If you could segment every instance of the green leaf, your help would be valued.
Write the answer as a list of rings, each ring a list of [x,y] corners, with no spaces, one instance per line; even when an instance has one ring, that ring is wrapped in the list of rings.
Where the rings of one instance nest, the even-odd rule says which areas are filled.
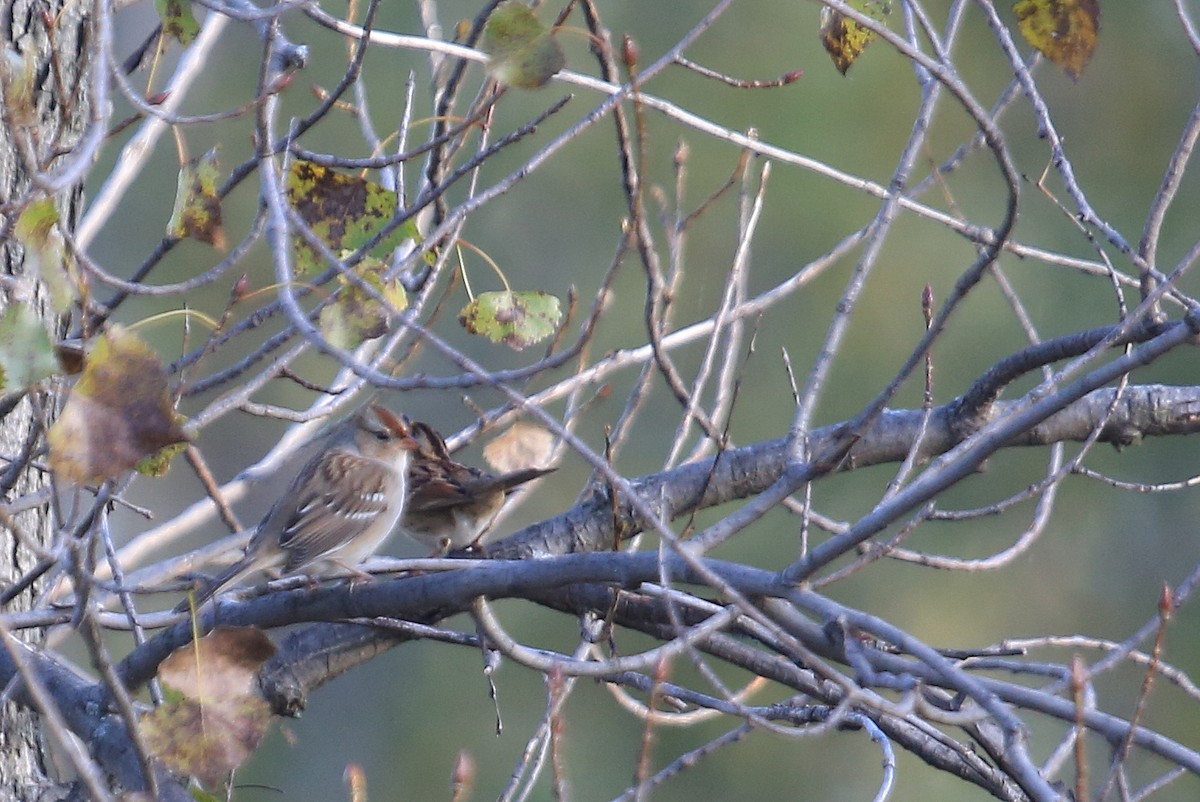
[[[169,472],[173,459],[186,450],[188,444],[182,442],[167,446],[142,460],[133,468],[139,474],[153,478],[162,478]],[[176,421],[180,426],[187,421],[186,416],[176,415]]]
[[[464,308],[459,317],[459,321],[470,333],[484,336],[497,343],[502,343],[515,350],[521,350],[532,344],[550,337],[554,332],[561,318],[560,303],[558,297],[539,291],[516,292],[512,291],[498,291],[480,294]]]
[[[338,276],[342,286],[336,298],[321,310],[319,321],[322,333],[330,343],[346,349],[353,349],[366,340],[378,338],[390,331],[394,313],[407,308],[407,295],[398,278],[384,280],[388,265],[378,260],[367,257],[355,269],[354,273],[386,299],[384,303],[346,276]]]
[[[190,794],[195,802],[224,802],[227,797],[223,794],[219,796],[215,794],[211,794],[206,791],[197,785],[190,789]]]
[[[60,372],[60,366],[48,333],[39,318],[29,306],[24,304],[15,304],[6,309],[0,321],[0,391],[7,393],[22,389]]]
[[[221,209],[217,186],[219,175],[219,167],[216,147],[201,156],[191,160],[180,168],[177,184],[177,192],[173,212],[167,226],[167,235],[178,239],[193,238],[213,246],[220,250],[225,250],[227,243],[222,224]]]
[[[164,33],[179,41],[182,45],[187,46],[194,40],[199,31],[199,24],[194,17],[190,0],[156,0],[156,8],[162,21]]]
[[[490,56],[486,70],[498,82],[515,87],[531,89],[540,88],[565,66],[565,58],[561,48],[553,36],[538,20],[530,8],[518,0],[507,0],[497,7],[489,17],[484,30],[481,49]]]
[[[47,197],[29,204],[22,212],[17,222],[16,233],[24,247],[42,247],[50,236],[60,219],[59,213],[52,200]]]
[[[42,199],[32,203],[23,210],[17,220],[14,231],[15,237],[25,250],[26,259],[25,266],[30,273],[37,275],[46,286],[54,310],[60,314],[69,311],[78,298],[78,287],[58,224],[60,219],[58,210],[51,199]]]
[[[358,177],[345,175],[311,162],[296,161],[291,164],[287,181],[288,200],[303,220],[334,253],[354,253],[372,239],[396,216],[397,204],[396,194],[379,185]],[[388,262],[393,252],[409,241],[421,242],[415,220],[410,220],[393,230],[370,254]],[[310,273],[322,268],[325,261],[297,235],[293,241],[297,262],[297,274]]]

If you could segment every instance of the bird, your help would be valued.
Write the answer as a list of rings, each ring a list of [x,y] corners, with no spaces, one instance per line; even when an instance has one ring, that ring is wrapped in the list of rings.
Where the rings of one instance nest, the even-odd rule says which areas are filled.
[[[227,585],[256,572],[274,570],[279,576],[300,572],[316,575],[337,566],[358,574],[355,567],[379,549],[398,523],[410,490],[409,468],[421,445],[413,437],[408,420],[379,405],[370,403],[329,430],[320,450],[307,463],[254,530],[243,557],[206,584],[193,602],[197,608]],[[187,610],[190,602],[185,599],[175,611]]]
[[[409,537],[434,549],[434,555],[443,555],[457,549],[477,547],[488,532],[509,493],[518,486],[551,472],[554,468],[530,468],[497,475],[455,461],[450,457],[443,437],[427,423],[410,421],[409,426],[419,447],[412,457],[409,467],[409,494],[400,522],[400,530]]]

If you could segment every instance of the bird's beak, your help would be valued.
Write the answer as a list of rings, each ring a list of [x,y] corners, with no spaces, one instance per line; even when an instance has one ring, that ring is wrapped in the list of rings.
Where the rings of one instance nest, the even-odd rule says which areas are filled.
[[[397,415],[390,410],[380,405],[372,404],[371,409],[381,422],[392,432],[396,435],[398,445],[404,450],[417,451],[420,447],[419,443],[412,437],[412,431],[406,419]]]

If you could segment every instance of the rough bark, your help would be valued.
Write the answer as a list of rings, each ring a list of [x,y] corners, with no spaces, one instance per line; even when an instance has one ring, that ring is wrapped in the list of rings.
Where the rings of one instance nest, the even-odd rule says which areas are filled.
[[[18,136],[31,146],[41,171],[53,169],[57,158],[68,154],[87,120],[87,93],[78,90],[86,74],[90,11],[88,3],[70,3],[65,0],[14,0],[0,4],[0,37],[11,63],[32,53],[35,81],[36,124],[24,125],[13,119],[6,97],[0,133],[0,202],[18,201],[31,189],[30,172],[17,144]],[[36,716],[10,702],[0,709],[0,798],[17,801],[45,799],[53,783]],[[51,315],[44,291],[26,267],[23,250],[12,240],[12,216],[0,216],[0,261],[5,277],[19,279],[0,298],[0,310],[12,303],[30,303],[43,315]],[[7,460],[23,451],[42,405],[27,397],[5,416],[0,427],[0,454]],[[0,588],[7,587],[35,564],[37,558],[8,528],[0,538]],[[47,506],[19,515],[12,523],[26,536],[48,546],[53,530]],[[48,483],[47,475],[30,469],[10,478],[0,469],[5,497],[25,495]],[[73,226],[82,200],[82,187],[75,187],[54,199],[63,219]],[[37,585],[22,592],[6,609],[28,609],[37,591]],[[48,324],[59,330],[67,321],[55,319]]]

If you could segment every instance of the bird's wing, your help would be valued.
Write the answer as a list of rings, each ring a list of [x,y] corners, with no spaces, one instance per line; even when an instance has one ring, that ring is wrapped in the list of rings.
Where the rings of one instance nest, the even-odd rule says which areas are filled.
[[[293,491],[276,503],[285,510],[273,524],[278,527],[280,544],[287,549],[289,556],[284,570],[295,571],[337,550],[363,533],[387,510],[395,479],[391,471],[377,462],[342,451],[337,451],[316,462],[309,481],[297,481],[293,486]]]

